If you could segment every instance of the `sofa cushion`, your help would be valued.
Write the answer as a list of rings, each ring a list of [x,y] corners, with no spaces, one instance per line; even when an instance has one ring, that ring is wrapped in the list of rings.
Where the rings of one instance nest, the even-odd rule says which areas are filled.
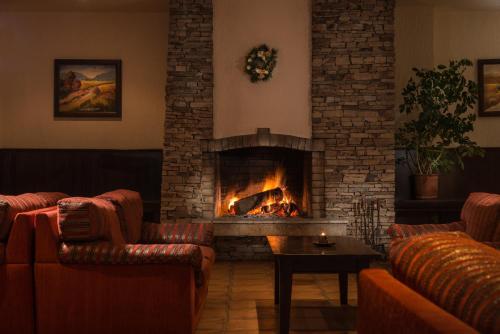
[[[60,235],[62,240],[67,242],[104,240],[109,241],[115,244],[124,244],[125,241],[121,232],[118,216],[113,204],[107,200],[98,198],[71,197],[58,201],[58,220]]]
[[[480,241],[494,241],[494,236],[500,221],[500,195],[485,193],[471,193],[463,206],[461,213],[461,220],[465,221],[466,225],[466,230],[464,231],[474,239]]]
[[[63,193],[54,192],[52,193],[42,192],[40,193],[29,193],[13,196],[8,196],[0,195],[0,240],[6,240],[15,217],[18,213],[40,209],[51,206],[55,206],[58,200],[68,196]]]
[[[143,206],[141,197],[139,193],[131,190],[119,189],[99,195],[97,198],[105,199],[111,202],[115,206],[120,222],[122,233],[127,243],[138,243],[141,237],[141,230],[143,214]]]
[[[67,194],[59,192],[38,192],[34,194],[42,198],[46,203],[45,202],[45,207],[47,207],[56,206],[58,201],[64,198],[67,198],[68,196]]]
[[[444,232],[416,236],[393,243],[390,253],[390,258],[394,276],[407,285],[442,308],[481,332],[490,333],[496,333],[500,332],[500,275],[500,251],[473,240],[463,232]]]

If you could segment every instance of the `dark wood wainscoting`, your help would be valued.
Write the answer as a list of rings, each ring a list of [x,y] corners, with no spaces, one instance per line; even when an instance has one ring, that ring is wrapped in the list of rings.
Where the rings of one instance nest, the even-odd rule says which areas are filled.
[[[47,191],[61,191],[74,196],[92,196],[118,188],[126,188],[140,192],[145,204],[145,219],[159,222],[161,188],[162,150],[103,150],[81,149],[0,149],[0,194],[18,194],[26,192]],[[428,201],[412,200],[409,178],[410,173],[404,165],[398,165],[396,171],[396,222],[401,223],[446,223],[458,219],[463,202],[470,192],[479,191],[500,193],[500,148],[487,148],[485,157],[466,159],[464,171],[458,170],[440,177],[440,192],[438,200]],[[397,156],[401,156],[404,152],[396,151]]]
[[[396,174],[396,221],[399,223],[411,224],[434,223],[446,223],[458,220],[460,216],[460,211],[463,204],[469,193],[474,192],[481,192],[500,193],[500,148],[485,148],[485,154],[484,158],[474,157],[465,160],[465,167],[463,171],[459,169],[447,174],[440,175],[439,186],[439,199],[435,200],[412,200],[412,190],[409,177],[410,173],[407,167],[403,165],[397,165]],[[403,156],[404,152],[399,150],[395,152],[397,157]]]
[[[81,149],[0,149],[0,194],[18,194],[27,192],[48,191],[60,191],[75,196],[93,196],[111,190],[121,188],[131,189],[140,192],[145,204],[145,219],[159,221],[161,182],[162,150],[103,150]]]

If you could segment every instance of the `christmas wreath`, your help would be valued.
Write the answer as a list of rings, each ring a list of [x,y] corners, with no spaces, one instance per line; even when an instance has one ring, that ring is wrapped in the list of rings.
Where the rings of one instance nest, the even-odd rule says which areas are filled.
[[[263,44],[263,45],[253,48],[250,52],[246,58],[245,72],[250,75],[251,82],[266,81],[272,77],[272,73],[276,65],[277,57],[277,49],[270,49],[267,45]]]

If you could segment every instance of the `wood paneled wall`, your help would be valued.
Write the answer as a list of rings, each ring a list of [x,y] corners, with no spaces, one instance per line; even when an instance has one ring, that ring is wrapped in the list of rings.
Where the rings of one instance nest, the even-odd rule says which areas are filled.
[[[410,172],[406,166],[402,165],[397,165],[396,174],[396,222],[401,223],[415,224],[436,223],[448,223],[459,219],[462,206],[469,193],[474,192],[481,192],[500,193],[500,148],[485,148],[485,156],[482,158],[478,157],[470,158],[464,160],[465,168],[462,170],[458,169],[450,173],[440,175],[439,184],[439,198],[436,200],[412,200],[412,189],[409,176]],[[405,153],[402,151],[397,151],[395,156],[400,157]]]
[[[162,150],[113,150],[47,149],[2,149],[0,153],[0,194],[18,194],[27,192],[48,191],[61,191],[73,196],[94,196],[107,191],[120,188],[131,189],[140,192],[145,204],[145,219],[158,220],[161,185]]]

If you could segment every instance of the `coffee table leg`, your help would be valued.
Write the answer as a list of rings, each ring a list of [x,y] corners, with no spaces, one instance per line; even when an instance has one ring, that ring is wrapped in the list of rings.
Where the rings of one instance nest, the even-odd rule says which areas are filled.
[[[279,331],[280,334],[289,334],[290,320],[291,299],[292,289],[292,273],[291,269],[290,264],[285,261],[280,261],[279,266],[279,326],[280,330]]]
[[[277,256],[275,256],[274,267],[274,280],[274,302],[275,304],[279,304],[279,261]]]
[[[341,305],[347,305],[348,301],[348,273],[344,272],[340,272],[339,275],[339,285],[340,297],[340,301]]]

